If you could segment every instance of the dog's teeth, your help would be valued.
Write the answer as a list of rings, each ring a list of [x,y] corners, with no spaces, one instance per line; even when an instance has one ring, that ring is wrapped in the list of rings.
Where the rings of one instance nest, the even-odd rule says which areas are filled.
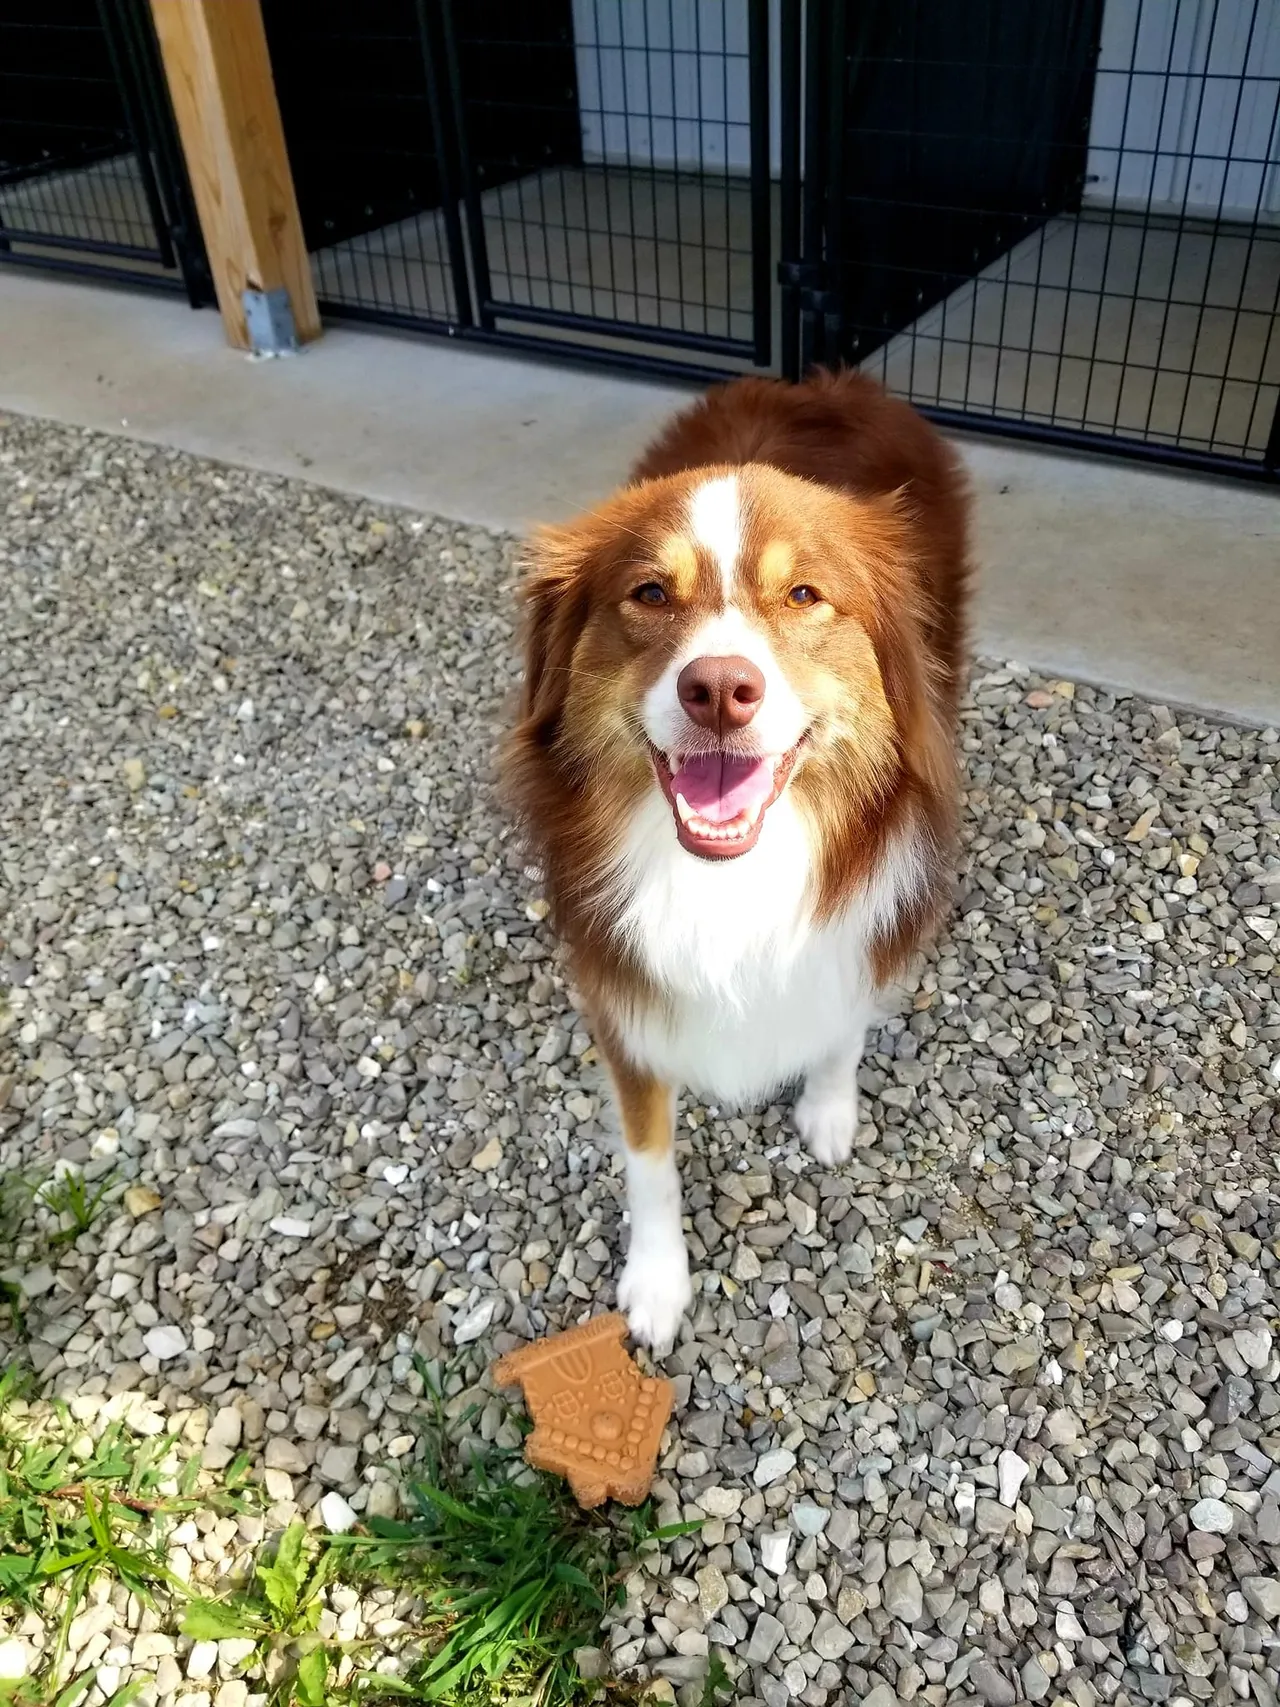
[[[676,807],[682,822],[687,825],[693,820],[694,815],[683,794],[677,792],[675,798]]]

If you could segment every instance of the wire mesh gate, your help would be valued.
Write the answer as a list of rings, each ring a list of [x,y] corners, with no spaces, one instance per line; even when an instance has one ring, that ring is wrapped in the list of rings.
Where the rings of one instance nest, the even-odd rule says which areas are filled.
[[[318,0],[303,13],[286,0],[264,0],[264,15],[295,183],[322,309],[332,315],[431,330],[619,366],[704,379],[769,363],[773,336],[772,223],[776,199],[769,162],[769,0],[470,0],[462,6],[443,0]]]
[[[856,362],[945,424],[1274,481],[1280,473],[1280,14],[1273,0],[1057,0],[1031,7],[1014,0],[887,0],[867,5],[808,0],[805,159],[799,277],[803,303],[796,366],[811,358]]]
[[[211,285],[146,0],[6,0],[0,15],[0,262],[186,290],[194,307],[212,300]]]
[[[264,0],[287,137],[323,309],[344,315],[695,379],[761,369],[797,376],[812,360],[858,363],[945,424],[1271,479],[1280,463],[1280,166],[1280,10],[1269,0],[813,0],[364,0],[318,0],[302,14],[286,0]]]

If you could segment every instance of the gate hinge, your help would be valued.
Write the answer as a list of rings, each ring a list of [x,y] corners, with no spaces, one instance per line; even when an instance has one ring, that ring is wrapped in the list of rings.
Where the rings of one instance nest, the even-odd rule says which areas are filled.
[[[778,282],[785,287],[799,288],[803,290],[810,289],[819,284],[821,277],[821,263],[814,261],[785,261],[778,262],[777,273]]]
[[[777,271],[779,283],[786,287],[798,289],[801,313],[828,314],[836,311],[839,305],[839,293],[824,286],[824,266],[818,261],[784,261],[779,263]]]

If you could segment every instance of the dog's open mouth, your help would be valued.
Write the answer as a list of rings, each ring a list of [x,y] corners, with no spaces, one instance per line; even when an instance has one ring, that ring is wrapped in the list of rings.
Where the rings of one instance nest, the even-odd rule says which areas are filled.
[[[700,753],[669,757],[654,749],[652,754],[655,772],[674,813],[679,841],[687,851],[706,859],[727,859],[746,853],[757,842],[767,811],[783,792],[799,751],[799,744],[783,755],[743,756],[728,752]]]

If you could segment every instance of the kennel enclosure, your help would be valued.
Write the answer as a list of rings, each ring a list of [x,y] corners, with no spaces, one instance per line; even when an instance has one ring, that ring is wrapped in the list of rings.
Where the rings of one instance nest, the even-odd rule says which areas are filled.
[[[184,291],[194,307],[212,301],[208,269],[146,0],[0,0],[0,262]]]
[[[811,361],[856,363],[945,424],[1264,480],[1280,479],[1280,9],[1264,0],[771,0],[317,0],[304,8],[262,0],[262,16],[301,222],[322,314],[697,381],[743,372],[801,373]],[[143,0],[0,0],[0,262],[80,267],[209,294],[184,175]]]

